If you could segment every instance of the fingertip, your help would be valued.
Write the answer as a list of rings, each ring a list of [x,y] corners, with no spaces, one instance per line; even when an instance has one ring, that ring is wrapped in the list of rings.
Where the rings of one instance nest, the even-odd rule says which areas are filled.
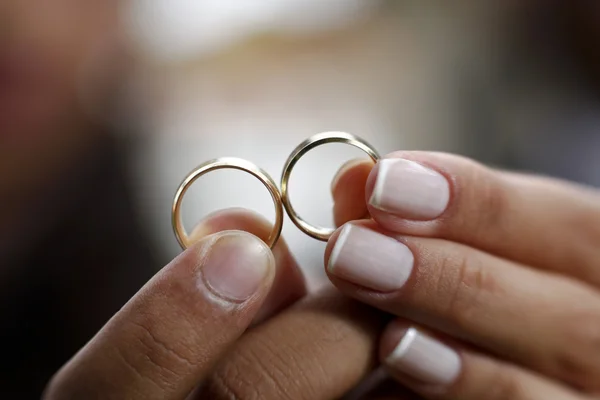
[[[196,242],[209,235],[223,231],[233,230],[237,230],[249,232],[257,236],[262,240],[266,240],[270,234],[271,226],[270,222],[260,214],[251,210],[240,208],[230,208],[228,209],[219,210],[209,214],[195,226],[190,235],[191,242]]]
[[[340,170],[332,182],[332,195],[334,202],[333,213],[336,226],[340,226],[349,221],[363,218],[368,214],[367,205],[365,201],[365,184],[373,167],[373,163],[369,160],[359,159],[346,163]]]
[[[364,197],[365,204],[370,205],[373,194],[374,193],[377,179],[380,169],[380,161],[371,170],[365,184],[365,199]]]
[[[348,224],[345,224],[339,228],[334,231],[327,243],[326,248],[324,254],[324,264],[326,271],[327,271],[335,246],[339,239],[341,233]]]
[[[206,238],[200,254],[202,277],[207,287],[215,294],[222,299],[233,302],[243,302],[259,295],[265,298],[273,283],[275,274],[275,260],[270,248],[261,240],[252,234],[242,231],[225,231],[210,236]]]
[[[369,184],[365,194],[368,205],[374,216],[379,215],[418,221],[430,221],[439,218],[449,206],[451,187],[448,177],[426,163],[412,160],[407,157],[391,157],[382,159],[367,181]]]
[[[348,181],[352,181],[357,176],[366,175],[373,167],[373,161],[362,159],[354,159],[345,163],[341,166],[331,182],[331,193],[335,200],[340,190],[343,190]]]
[[[336,257],[335,250],[337,246],[336,245],[340,243],[340,240],[344,240],[344,236],[346,236],[349,232],[352,227],[353,226],[365,228],[378,231],[378,227],[374,221],[365,219],[358,219],[346,223],[339,227],[333,232],[326,245],[324,256],[324,264],[327,271],[328,271],[328,266],[334,261]]]
[[[458,379],[462,369],[462,361],[460,355],[456,350],[437,338],[425,332],[420,328],[410,324],[408,320],[398,319],[390,323],[382,335],[379,351],[380,359],[390,373],[404,383],[415,389],[432,393],[445,391],[449,387]]]
[[[410,327],[409,323],[402,319],[396,319],[389,323],[389,324],[384,331],[380,340],[379,357],[382,363],[385,363],[386,359],[391,355],[398,345],[406,335]]]
[[[348,237],[352,228],[352,224],[346,224],[341,229],[336,237],[335,242],[331,251],[329,254],[329,261],[325,265],[328,273],[332,273],[333,266],[338,258],[340,254],[341,249]]]
[[[261,309],[255,317],[254,324],[260,323],[294,303],[305,295],[307,291],[304,275],[282,236],[272,250],[276,267],[276,274],[269,294]],[[231,209],[220,210],[209,215],[198,224],[191,235],[196,241],[216,233],[234,230],[246,232],[255,236],[266,242],[272,231],[272,225],[265,217],[251,210],[240,208],[229,208]]]

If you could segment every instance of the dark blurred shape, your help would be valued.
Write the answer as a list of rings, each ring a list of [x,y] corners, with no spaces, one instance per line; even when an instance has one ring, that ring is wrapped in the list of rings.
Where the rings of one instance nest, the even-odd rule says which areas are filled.
[[[599,48],[600,40],[600,3],[594,1],[577,0],[573,1],[560,1],[561,9],[558,13],[563,16],[565,21],[566,39],[567,44],[572,50],[575,57],[579,62],[580,70],[590,83],[600,99],[600,52]]]
[[[119,2],[115,0],[3,0],[0,4],[0,300],[1,342],[4,347],[0,372],[0,398],[39,398],[47,381],[143,284],[160,265],[139,222],[132,202],[127,170],[127,161],[132,147],[124,144],[128,135],[110,129],[103,118],[117,102],[117,95],[131,62],[119,32],[118,22]]]
[[[36,210],[36,220],[44,223],[33,236],[26,239],[25,245],[13,248],[11,254],[0,261],[0,295],[3,306],[0,315],[2,326],[0,341],[5,346],[0,374],[0,398],[38,398],[48,379],[95,334],[98,329],[146,282],[160,263],[136,217],[126,176],[126,152],[109,136],[105,136],[63,182],[57,184],[52,195],[46,199],[57,199]]]

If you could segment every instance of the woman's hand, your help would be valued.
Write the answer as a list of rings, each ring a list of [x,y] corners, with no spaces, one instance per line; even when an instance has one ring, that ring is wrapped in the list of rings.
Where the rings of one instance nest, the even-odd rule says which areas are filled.
[[[227,230],[235,228],[246,230],[260,237],[267,237],[271,229],[267,222],[247,212],[237,210],[217,213],[195,230],[194,236],[202,239],[163,269],[54,377],[45,394],[45,399],[250,399],[308,399],[313,400],[339,398],[360,383],[377,364],[376,352],[378,340],[389,317],[342,295],[335,290],[299,300],[305,293],[302,277],[284,242],[280,240],[273,253],[256,237],[244,232]],[[397,384],[378,387],[369,399],[385,399],[393,393],[399,400],[417,400],[417,396],[404,392]]]
[[[374,219],[346,224],[330,241],[326,256],[327,273],[337,288],[354,298],[400,317],[388,326],[380,347],[382,361],[396,378],[427,398],[473,400],[588,399],[600,393],[600,194],[593,190],[543,178],[498,171],[459,157],[438,153],[404,152],[389,155],[372,170],[368,162],[352,162],[341,170],[332,186],[337,224],[368,214]]]

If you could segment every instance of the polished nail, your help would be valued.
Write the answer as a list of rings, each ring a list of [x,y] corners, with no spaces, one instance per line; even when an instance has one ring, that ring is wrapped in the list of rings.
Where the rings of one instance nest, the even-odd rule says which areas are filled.
[[[253,296],[265,283],[271,273],[273,261],[269,248],[258,238],[246,232],[227,232],[217,234],[206,255],[202,267],[202,275],[206,284],[217,296],[230,301],[244,301]]]
[[[441,386],[447,386],[453,383],[457,378],[461,370],[461,360],[457,352],[441,342],[426,335],[411,327],[407,329],[398,344],[389,356],[385,360],[386,365],[395,372],[403,374],[426,385]]]
[[[340,233],[330,257],[327,271],[337,277],[362,286],[378,291],[387,292],[399,289],[403,286],[410,276],[413,267],[414,259],[413,255],[409,248],[395,239],[371,230],[351,224],[347,224]]]
[[[403,159],[382,159],[379,164],[376,180],[370,201],[373,207],[382,211],[391,213],[404,218],[426,220],[433,219],[441,215],[447,207],[450,195],[449,183],[443,175],[418,163]]]

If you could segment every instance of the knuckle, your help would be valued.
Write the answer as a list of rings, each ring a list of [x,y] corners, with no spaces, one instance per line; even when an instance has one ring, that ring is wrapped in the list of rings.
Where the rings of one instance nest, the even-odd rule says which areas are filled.
[[[480,166],[477,171],[474,182],[479,182],[480,188],[474,195],[473,204],[479,204],[478,217],[476,226],[483,230],[489,230],[489,226],[493,226],[496,230],[502,228],[506,220],[506,212],[509,208],[506,188],[498,174],[493,172],[486,167]]]
[[[485,387],[482,388],[482,392],[483,398],[490,400],[511,400],[527,398],[517,372],[512,368],[504,366],[498,366],[490,376]]]
[[[595,214],[586,210],[578,213],[578,215],[573,217],[569,227],[568,228],[570,232],[574,232],[577,237],[572,244],[572,251],[568,253],[565,262],[575,266],[579,266],[577,273],[581,276],[597,284],[598,284],[598,270],[600,270],[600,212]]]
[[[467,160],[465,167],[466,174],[461,180],[460,188],[462,193],[463,198],[460,202],[459,209],[455,223],[472,231],[474,235],[484,234],[489,235],[489,227],[493,226],[495,231],[501,229],[506,222],[505,214],[508,207],[508,196],[506,187],[500,175],[490,168],[471,160]]]
[[[129,359],[124,353],[122,357],[125,362],[140,376],[148,376],[146,368],[152,369],[154,373],[150,375],[156,378],[156,384],[162,387],[169,386],[169,382],[173,382],[175,378],[185,375],[187,371],[197,366],[187,354],[187,350],[183,344],[167,340],[163,340],[159,330],[155,325],[142,322],[131,322],[134,332],[134,336],[140,350],[140,354],[148,363],[139,363]]]
[[[495,291],[497,286],[496,281],[490,269],[485,268],[477,257],[472,256],[468,251],[464,251],[446,255],[441,262],[441,271],[453,271],[450,285],[440,282],[446,289],[448,301],[443,303],[446,304],[445,314],[460,327],[467,327],[472,325],[473,321],[480,317],[481,311],[486,308],[483,303],[486,296]]]
[[[313,326],[300,326],[295,324],[293,328],[287,327],[280,331],[264,331],[259,334],[250,333],[229,357],[223,361],[208,379],[206,383],[206,398],[232,400],[255,400],[267,398],[280,399],[304,399],[309,400],[319,397],[335,397],[335,395],[327,396],[332,391],[336,391],[336,385],[331,386],[331,381],[335,381],[338,372],[328,368],[323,356],[331,346],[340,347],[340,342],[345,342],[353,330],[349,325],[341,323],[328,325],[326,330],[316,332]]]
[[[565,380],[582,389],[589,389],[600,390],[600,313],[596,312],[591,315],[588,313],[582,313],[570,317],[570,323],[566,324],[567,328],[564,342],[570,344],[565,346],[560,346],[555,362],[556,373],[560,378]]]
[[[226,369],[221,368],[216,371],[206,383],[206,390],[205,394],[207,398],[227,400],[257,400],[259,397],[257,392],[253,390],[249,391],[244,388],[240,389],[240,385],[241,381],[238,377],[241,371],[237,368],[233,367],[225,368]],[[248,389],[252,389],[252,385],[247,385]]]
[[[289,360],[287,356],[275,350],[267,343],[257,340],[251,346],[240,348],[232,356],[219,366],[209,378],[206,383],[206,396],[212,399],[235,400],[256,400],[264,398],[271,398],[286,399],[291,389],[287,387],[293,380],[286,378],[286,370],[293,368],[293,359]]]

